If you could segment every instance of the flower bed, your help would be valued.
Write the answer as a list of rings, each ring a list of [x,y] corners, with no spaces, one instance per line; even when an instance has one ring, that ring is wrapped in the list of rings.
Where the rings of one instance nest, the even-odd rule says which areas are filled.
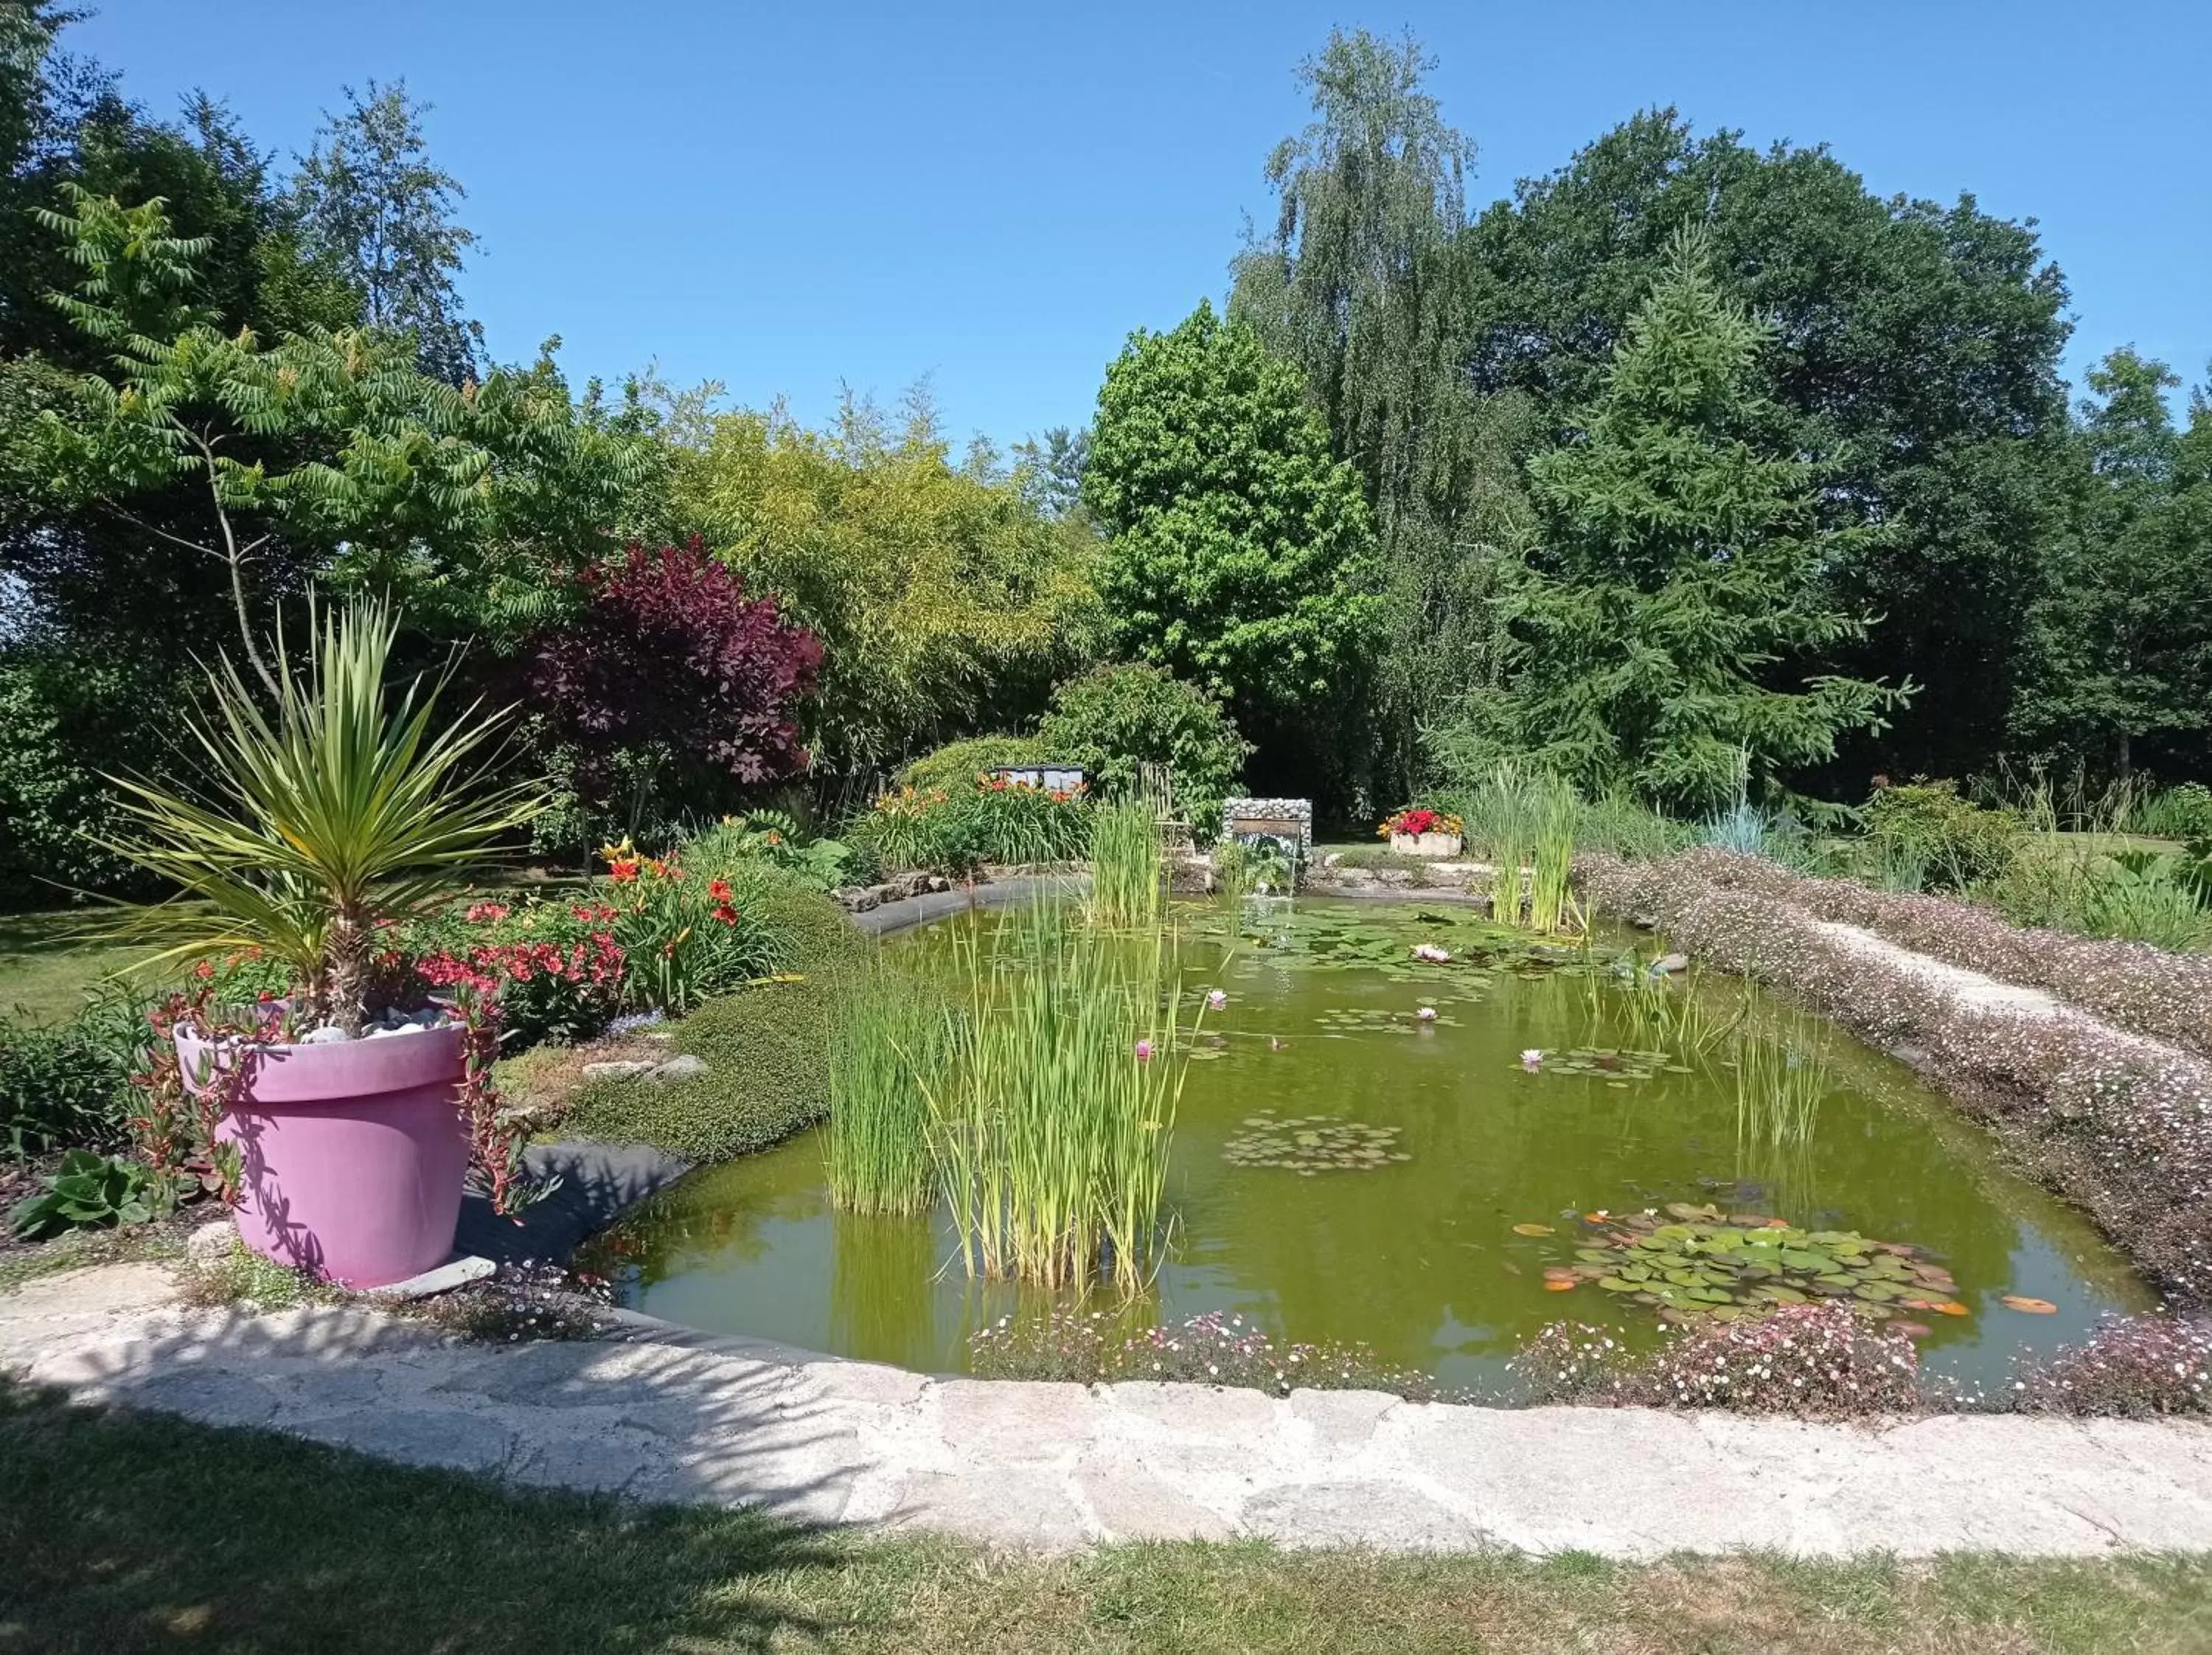
[[[1707,849],[1686,852],[1665,864],[1709,886],[1744,891],[1797,905],[1823,920],[1861,926],[1895,943],[1961,967],[2040,989],[2134,1031],[2179,1044],[2212,1057],[2212,955],[2178,953],[2136,941],[2089,940],[2057,930],[2018,928],[1986,909],[1953,897],[1884,892],[1850,880],[1800,876],[1763,858]]]
[[[2049,1186],[2083,1206],[2148,1279],[2185,1305],[2212,1304],[2212,1062],[2072,1019],[2037,1018],[2000,1007],[1966,1006],[1911,970],[1850,948],[1821,929],[1818,916],[1793,899],[1795,887],[1835,883],[1798,880],[1778,869],[1771,878],[1753,860],[1701,852],[1653,862],[1627,863],[1600,855],[1583,861],[1583,881],[1600,908],[1659,928],[1671,941],[1726,969],[1788,989],[1874,1044],[1905,1053],[1975,1117],[1998,1130]],[[2097,943],[2088,949],[2126,949],[2160,963],[2175,958],[2128,945]],[[1953,916],[1972,915],[1958,904],[1941,904]]]

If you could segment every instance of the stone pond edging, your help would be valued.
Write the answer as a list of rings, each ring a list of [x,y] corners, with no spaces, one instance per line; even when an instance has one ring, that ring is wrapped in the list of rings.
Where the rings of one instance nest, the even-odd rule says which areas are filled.
[[[1753,1548],[1814,1556],[1984,1549],[2028,1555],[2091,1555],[2124,1549],[2212,1549],[2212,1427],[2196,1423],[1943,1415],[1861,1427],[1705,1413],[1578,1408],[1510,1409],[1407,1402],[1376,1392],[1298,1390],[1285,1398],[1186,1384],[1087,1385],[942,1378],[691,1334],[630,1315],[607,1340],[498,1346],[471,1344],[364,1305],[307,1307],[266,1314],[185,1307],[164,1266],[130,1263],[48,1276],[0,1296],[0,1372],[79,1398],[178,1414],[212,1424],[272,1429],[404,1463],[489,1474],[519,1484],[612,1491],[645,1501],[757,1506],[803,1522],[940,1530],[994,1544],[1062,1549],[1106,1540],[1250,1537],[1294,1546],[1362,1545],[1392,1550],[1499,1548],[1636,1558]]]

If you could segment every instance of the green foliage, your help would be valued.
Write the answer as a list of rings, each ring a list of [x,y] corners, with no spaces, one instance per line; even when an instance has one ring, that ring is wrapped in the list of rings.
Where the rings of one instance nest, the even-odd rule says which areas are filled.
[[[2181,382],[2165,365],[2124,349],[2113,352],[2087,375],[2094,396],[2081,402],[2077,440],[2084,468],[2074,532],[2052,562],[2046,588],[2031,614],[2029,678],[2014,715],[2015,734],[2033,749],[2067,751],[2125,776],[2140,752],[2203,731],[2212,701],[2212,411],[2200,400],[2190,435],[2177,433],[2164,394]]]
[[[989,734],[967,738],[939,746],[908,764],[897,776],[900,784],[922,792],[963,790],[972,785],[979,775],[995,767],[1033,766],[1063,758],[1039,737]]]
[[[148,1221],[157,1215],[162,1205],[155,1175],[144,1163],[120,1156],[103,1156],[88,1150],[71,1149],[64,1153],[58,1170],[44,1179],[41,1191],[16,1204],[10,1212],[10,1226],[19,1239],[40,1240],[74,1228],[109,1228]]]
[[[1506,692],[1478,700],[1469,719],[1438,743],[1457,769],[1486,751],[1528,751],[1539,764],[1593,790],[1625,784],[1649,799],[1697,808],[1719,807],[1738,794],[1747,770],[1762,782],[1834,757],[1839,734],[1875,728],[1905,690],[1781,665],[1863,636],[1865,620],[1833,606],[1821,591],[1825,569],[1860,546],[1864,532],[1820,526],[1817,467],[1796,455],[1770,455],[1751,439],[1770,414],[1751,391],[1751,369],[1771,332],[1724,298],[1711,277],[1703,240],[1678,237],[1674,264],[1633,319],[1574,442],[1533,461],[1530,478],[1552,526],[1548,546],[1517,575],[1509,606],[1516,636],[1516,673]]]
[[[2169,788],[2154,789],[2135,801],[2129,821],[2133,831],[2152,836],[2183,839],[2212,837],[2212,788],[2197,782],[2186,782]]]
[[[817,749],[831,771],[857,775],[968,731],[981,715],[1009,720],[1039,704],[1052,680],[1090,658],[1097,604],[1090,584],[1091,533],[1077,519],[1047,517],[1014,481],[955,466],[933,410],[918,396],[896,432],[868,405],[848,399],[831,430],[809,431],[780,411],[720,415],[675,459],[673,509],[703,530],[710,545],[823,642],[827,654],[816,711]]]
[[[828,891],[848,883],[857,861],[849,848],[837,840],[810,837],[787,812],[761,809],[731,817],[685,843],[681,854],[687,867],[728,874],[734,869],[775,868],[815,889]]]
[[[1323,715],[1358,676],[1381,616],[1366,507],[1353,469],[1329,455],[1327,428],[1305,402],[1298,368],[1270,355],[1248,326],[1222,323],[1204,302],[1185,322],[1164,335],[1138,331],[1106,374],[1083,484],[1085,502],[1112,538],[1099,568],[1099,587],[1120,648],[1218,696],[1263,746],[1295,739],[1294,723]]]
[[[709,1066],[702,1074],[665,1081],[641,1078],[593,1083],[582,1092],[567,1128],[581,1136],[651,1144],[688,1159],[709,1163],[760,1150],[823,1119],[830,1106],[830,1061],[836,995],[821,982],[763,983],[707,1003],[673,1027],[678,1050],[701,1057]]]
[[[1929,882],[1962,891],[2002,875],[2010,869],[2023,848],[2024,827],[2013,812],[1978,806],[1960,798],[1955,782],[1923,782],[1884,788],[1876,793],[1866,812],[1867,836],[1878,858],[1915,865]]]
[[[976,778],[965,786],[924,791],[909,787],[881,796],[852,826],[848,836],[856,853],[889,871],[916,870],[963,877],[984,864],[1023,865],[1069,861],[1081,857],[1091,842],[1092,812],[1085,795],[1063,794],[1000,778]]]
[[[1421,79],[1434,65],[1413,42],[1333,30],[1324,52],[1301,66],[1316,117],[1302,135],[1278,145],[1266,167],[1280,204],[1273,234],[1249,246],[1237,261],[1230,315],[1255,327],[1271,350],[1300,367],[1339,453],[1358,469],[1377,528],[1384,607],[1373,735],[1380,739],[1383,791],[1401,797],[1415,785],[1417,729],[1445,713],[1467,685],[1494,683],[1504,666],[1496,610],[1502,563],[1527,545],[1534,528],[1522,457],[1534,435],[1533,402],[1519,390],[1486,396],[1466,372],[1484,309],[1481,273],[1468,256],[1466,184],[1474,167],[1474,143],[1449,125]]]
[[[1141,791],[1125,800],[1104,804],[1098,808],[1091,852],[1091,885],[1088,910],[1094,924],[1114,928],[1158,928],[1161,920],[1167,890],[1157,800]]]
[[[76,1017],[53,1027],[0,1019],[0,1158],[26,1158],[64,1147],[112,1147],[125,1141],[132,1075],[139,1068],[148,1031],[140,999],[118,987],[100,990]]]
[[[1237,789],[1244,761],[1252,751],[1220,703],[1201,689],[1155,666],[1103,666],[1059,686],[1038,732],[1038,743],[1052,759],[1082,765],[1094,792],[1115,798],[1133,796],[1139,788],[1141,771],[1149,767],[1165,772],[1178,810],[1201,824],[1218,823],[1219,801]]]
[[[362,325],[412,335],[423,370],[454,385],[479,377],[483,330],[461,315],[454,279],[476,236],[450,219],[450,204],[465,193],[456,179],[429,164],[420,122],[429,106],[409,99],[404,83],[381,88],[372,79],[364,95],[347,88],[345,113],[326,120],[293,184],[290,204],[304,251],[343,271],[361,295]]]
[[[1158,922],[1112,931],[1060,904],[1041,903],[1001,921],[992,948],[971,938],[945,1062],[921,1080],[934,1123],[937,1167],[969,1275],[1027,1281],[1050,1289],[1083,1287],[1109,1278],[1126,1294],[1149,1283],[1164,1241],[1160,1211],[1185,1059],[1178,1051],[1180,988],[1171,946]]]
[[[1539,430],[1565,432],[1600,391],[1612,353],[1673,261],[1669,240],[1686,222],[1709,227],[1713,282],[1726,298],[1778,323],[1781,332],[1751,367],[1762,453],[1820,455],[1826,463],[1824,509],[1840,521],[1882,524],[1882,538],[1834,544],[1835,564],[1823,571],[1832,607],[1881,620],[1814,660],[1852,678],[1926,686],[1866,768],[1957,775],[1979,767],[2002,742],[2018,678],[2026,618],[2071,495],[2061,354],[2071,328],[2067,285],[2040,246],[2033,221],[1994,217],[1967,193],[1949,203],[1881,196],[1825,145],[1756,147],[1725,127],[1701,137],[1671,107],[1639,113],[1481,212],[1468,238],[1473,344],[1459,364],[1479,392],[1521,392],[1535,400]]]
[[[385,682],[398,621],[384,607],[371,603],[320,616],[303,674],[277,639],[273,719],[228,658],[210,672],[214,715],[185,721],[205,772],[194,797],[147,782],[118,778],[125,830],[101,843],[198,901],[162,905],[141,915],[145,929],[174,939],[161,958],[182,960],[227,949],[262,948],[291,965],[310,1008],[358,1036],[366,1018],[371,923],[381,915],[405,914],[443,895],[538,809],[541,796],[528,784],[486,782],[484,764],[500,720],[468,710],[455,722],[441,722],[435,686],[425,696],[419,678],[394,699]]]
[[[827,1183],[833,1200],[845,1209],[865,1213],[913,1213],[926,1210],[936,1195],[931,1148],[932,1114],[924,1081],[939,1074],[950,1032],[945,1004],[922,984],[880,969],[855,983],[839,1019],[830,1062],[830,1111],[825,1156]]]

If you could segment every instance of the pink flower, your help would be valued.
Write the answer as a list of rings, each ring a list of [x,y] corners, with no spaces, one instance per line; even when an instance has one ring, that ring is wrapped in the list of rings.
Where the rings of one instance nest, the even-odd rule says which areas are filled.
[[[1540,1068],[1544,1055],[1542,1049],[1528,1049],[1521,1053],[1521,1062],[1524,1069],[1534,1072]]]
[[[1134,1054],[1139,1062],[1146,1062],[1151,1060],[1154,1054],[1153,1044],[1148,1039],[1139,1039],[1135,1043]]]
[[[1423,1022],[1431,1022],[1437,1019],[1437,1014],[1435,1007],[1424,1005],[1419,1008],[1416,1014],[1418,1019]]]
[[[1425,963],[1448,963],[1451,958],[1450,953],[1443,948],[1433,944],[1423,943],[1414,946],[1412,952],[1414,958]]]
[[[1210,1009],[1218,1011],[1225,1008],[1228,1000],[1226,992],[1216,988],[1209,992],[1206,998],[1206,1002]]]

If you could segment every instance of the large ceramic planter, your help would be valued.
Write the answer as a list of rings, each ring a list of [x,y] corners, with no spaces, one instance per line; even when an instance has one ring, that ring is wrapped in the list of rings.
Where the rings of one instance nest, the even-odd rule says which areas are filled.
[[[459,1105],[465,1031],[457,1025],[356,1041],[254,1048],[249,1081],[227,1110],[217,1135],[239,1150],[242,1190],[235,1220],[240,1238],[251,1250],[286,1266],[302,1266],[348,1286],[366,1288],[402,1281],[445,1263],[452,1252],[469,1154],[468,1134]],[[198,1076],[206,1044],[179,1032],[176,1047],[187,1085]],[[236,1060],[234,1051],[223,1052],[224,1068]]]
[[[1462,849],[1462,840],[1459,835],[1432,831],[1418,834],[1393,833],[1389,843],[1392,851],[1398,854],[1421,857],[1439,858],[1458,855]]]

